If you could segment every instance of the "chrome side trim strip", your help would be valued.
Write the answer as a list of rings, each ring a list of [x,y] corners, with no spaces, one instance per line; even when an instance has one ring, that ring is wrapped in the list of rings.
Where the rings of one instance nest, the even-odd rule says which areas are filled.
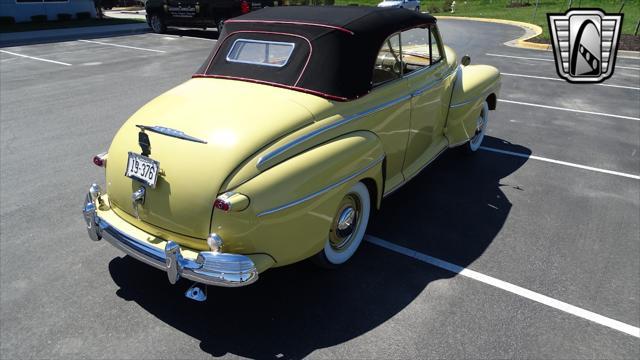
[[[135,126],[139,128],[144,131],[147,130],[156,133],[172,137],[194,142],[202,143],[207,145],[207,141],[188,135],[183,132],[179,130],[164,127],[160,126],[155,126],[137,125]]]
[[[444,153],[448,148],[448,146],[445,146],[429,161],[424,165],[410,177],[403,182],[399,184],[395,187],[391,189],[383,195],[383,198],[385,198],[402,187],[418,175],[428,166],[432,163]]]
[[[473,98],[469,100],[455,104],[451,104],[450,107],[450,108],[454,108],[463,106],[476,101],[482,98],[486,98],[491,92],[491,88],[489,91],[484,92],[480,95]]]
[[[408,100],[413,96],[409,94],[384,103],[377,106],[344,118],[338,121],[315,130],[292,141],[269,153],[259,159],[256,165],[259,167],[265,163],[292,148],[310,139],[355,120],[368,115],[372,114],[399,103]]]
[[[408,100],[415,96],[419,95],[426,91],[437,83],[450,76],[457,71],[458,67],[455,67],[450,71],[442,76],[444,77],[433,81],[411,93],[363,111],[350,116],[346,117],[339,121],[320,128],[298,138],[282,146],[260,158],[257,163],[258,168],[270,160],[296,146],[321,134],[363,117],[377,112],[401,102]],[[422,69],[401,78],[404,79],[413,76],[414,73],[421,73]],[[426,67],[425,70],[430,68]]]
[[[277,207],[267,210],[261,212],[256,215],[260,217],[278,212],[279,211],[295,206],[312,199],[325,193],[353,179],[369,170],[381,162],[382,162],[385,156],[383,155],[362,169],[330,185],[329,185],[318,191],[301,198]]]

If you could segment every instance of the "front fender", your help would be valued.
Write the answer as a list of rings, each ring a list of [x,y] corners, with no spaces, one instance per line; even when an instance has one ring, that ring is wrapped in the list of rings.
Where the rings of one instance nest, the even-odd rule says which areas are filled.
[[[492,96],[497,97],[500,87],[500,73],[495,67],[487,65],[470,65],[468,66],[460,66],[457,72],[448,115],[445,133],[451,147],[459,145],[468,141],[475,134],[476,126],[476,120],[480,113],[484,102]]]
[[[330,225],[340,201],[348,189],[358,182],[365,179],[376,205],[381,201],[383,186],[382,166],[384,158],[383,147],[376,135],[366,131],[357,131],[334,139],[302,153],[271,168],[233,190],[249,197],[251,205],[243,211],[226,213],[218,210],[213,211],[212,230],[224,239],[224,250],[243,254],[264,253],[271,255],[280,266],[299,261],[311,256],[321,250],[325,243]]]

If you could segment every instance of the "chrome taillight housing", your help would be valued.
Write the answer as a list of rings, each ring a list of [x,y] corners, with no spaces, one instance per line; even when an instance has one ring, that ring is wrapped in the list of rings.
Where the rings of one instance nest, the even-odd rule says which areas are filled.
[[[242,194],[233,192],[228,192],[223,194],[216,198],[213,205],[215,209],[221,210],[225,212],[233,212],[245,210],[249,205],[250,201],[248,197]]]
[[[98,154],[93,157],[92,162],[97,166],[106,168],[108,155],[106,152],[105,152]]]

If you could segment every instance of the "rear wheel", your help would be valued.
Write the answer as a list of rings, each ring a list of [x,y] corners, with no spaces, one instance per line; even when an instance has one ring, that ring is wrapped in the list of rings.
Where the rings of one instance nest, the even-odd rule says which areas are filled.
[[[344,263],[350,259],[356,251],[364,237],[369,218],[371,206],[371,202],[369,192],[367,188],[363,183],[359,182],[352,187],[342,199],[334,216],[324,248],[312,258],[317,265],[327,268],[334,268]]]
[[[470,139],[467,145],[465,146],[469,153],[473,153],[477,151],[480,147],[484,138],[486,131],[487,126],[489,119],[489,109],[488,104],[486,101],[483,106],[480,114],[476,120],[476,128],[474,136]]]
[[[153,31],[160,34],[166,32],[166,25],[163,19],[157,14],[152,14],[149,20],[149,24]]]

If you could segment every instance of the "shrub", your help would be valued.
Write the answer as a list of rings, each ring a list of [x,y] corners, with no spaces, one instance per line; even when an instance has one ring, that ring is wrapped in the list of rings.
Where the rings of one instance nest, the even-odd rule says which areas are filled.
[[[61,13],[57,14],[57,19],[60,21],[67,21],[72,19],[72,15],[67,13]]]
[[[450,12],[452,8],[452,4],[453,0],[445,0],[443,3],[442,8],[442,12]]]
[[[77,19],[79,20],[83,20],[90,19],[91,17],[91,13],[89,12],[78,12],[76,15]]]
[[[427,8],[427,12],[430,13],[439,13],[440,11],[440,9],[438,7],[434,6],[430,6]]]
[[[15,23],[15,18],[11,16],[0,16],[0,25],[10,25]]]
[[[30,17],[32,21],[33,22],[42,23],[40,22],[45,22],[48,20],[47,15],[40,14],[38,15],[34,15]]]

